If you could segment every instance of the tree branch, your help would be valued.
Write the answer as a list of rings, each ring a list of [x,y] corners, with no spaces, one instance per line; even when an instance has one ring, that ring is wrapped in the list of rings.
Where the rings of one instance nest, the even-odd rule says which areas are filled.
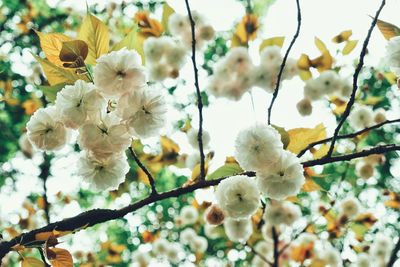
[[[70,231],[74,232],[102,223],[124,217],[124,216],[152,203],[174,197],[178,197],[185,194],[190,193],[198,189],[204,188],[217,185],[223,180],[232,176],[228,176],[213,180],[205,180],[186,187],[182,187],[158,194],[149,195],[148,197],[120,209],[94,209],[79,214],[73,217],[49,224],[43,227],[20,235],[8,241],[0,242],[0,262],[5,255],[11,251],[12,247],[18,244],[22,245],[31,244],[40,244],[44,241],[36,241],[35,234],[46,232],[51,232],[54,230],[61,231]],[[245,175],[251,177],[255,177],[255,172],[242,172],[233,176],[242,175]]]
[[[296,0],[297,10],[297,28],[292,40],[284,56],[277,78],[276,86],[269,106],[268,111],[268,125],[272,124],[271,123],[271,115],[273,106],[276,99],[278,95],[280,83],[281,83],[281,80],[286,63],[287,59],[292,48],[296,40],[299,35],[301,26],[301,12],[299,0]]]
[[[332,157],[326,157],[319,159],[307,161],[302,163],[303,167],[308,167],[327,164],[342,161],[347,161],[358,158],[364,157],[375,154],[382,154],[393,151],[397,151],[400,150],[400,145],[390,144],[388,145],[383,145],[374,147],[370,149],[364,150],[358,152]]]
[[[373,30],[377,22],[379,16],[386,2],[387,1],[383,0],[379,8],[376,13],[374,18],[368,31],[367,36],[364,41],[362,49],[360,54],[359,61],[354,73],[353,78],[353,89],[349,100],[346,106],[346,108],[339,123],[336,128],[333,135],[331,144],[329,148],[328,152],[326,156],[328,159],[332,155],[335,143],[339,134],[341,128],[349,115],[350,115],[351,109],[355,101],[355,98],[358,87],[357,83],[359,74],[364,64],[364,58],[367,52],[367,47]]]
[[[43,153],[43,161],[41,165],[39,166],[41,171],[39,175],[39,177],[42,181],[43,185],[43,196],[42,194],[43,200],[43,205],[44,205],[43,209],[45,214],[46,222],[50,224],[50,205],[48,201],[47,194],[47,180],[50,174],[50,162],[52,157],[48,155],[45,153]]]
[[[276,229],[274,225],[272,228],[273,247],[273,249],[274,261],[272,266],[275,267],[279,267],[279,247],[278,249],[279,241],[279,237]]]
[[[395,265],[393,264],[397,261],[398,257],[397,255],[400,249],[400,236],[395,246],[392,251],[389,261],[387,265],[387,267],[391,267]]]
[[[129,149],[132,156],[137,164],[143,171],[147,176],[149,181],[149,183],[151,187],[151,194],[153,195],[158,194],[155,185],[155,181],[151,173],[150,172],[144,165],[140,160],[136,154],[131,146],[130,145]]]
[[[371,130],[379,128],[385,125],[400,122],[400,118],[395,120],[387,120],[381,123],[368,127],[356,132],[348,134],[342,135],[338,135],[336,139],[337,140],[350,138],[354,138],[355,137]],[[305,148],[296,156],[300,157],[303,156],[306,152],[312,148],[317,145],[326,143],[332,140],[333,138],[334,137],[331,137],[324,139],[311,143]]]
[[[195,23],[191,11],[190,6],[188,0],[185,0],[186,7],[191,26],[192,46],[192,53],[191,58],[193,66],[194,72],[195,85],[197,97],[197,104],[199,115],[199,126],[197,138],[199,147],[200,157],[200,180],[205,180],[205,159],[202,134],[203,134],[203,116],[202,112],[203,106],[200,90],[199,84],[198,71],[196,61],[196,44]]]

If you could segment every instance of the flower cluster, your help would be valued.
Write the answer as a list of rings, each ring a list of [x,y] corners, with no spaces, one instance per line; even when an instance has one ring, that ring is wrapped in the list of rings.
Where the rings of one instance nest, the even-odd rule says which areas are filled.
[[[306,116],[312,114],[312,101],[320,100],[325,96],[333,96],[339,99],[343,100],[347,100],[350,96],[352,92],[352,87],[348,80],[340,77],[335,71],[331,70],[326,70],[321,73],[318,77],[314,79],[310,79],[306,81],[304,89],[304,98],[297,104],[297,108],[299,112],[302,116]]]
[[[394,73],[398,76],[400,76],[400,36],[397,36],[390,39],[386,47],[386,54],[387,64]]]
[[[78,79],[73,85],[66,85],[57,95],[55,105],[40,109],[34,113],[27,125],[27,132],[29,139],[39,150],[52,151],[60,149],[68,142],[70,131],[77,130],[79,134],[77,140],[82,151],[78,166],[78,173],[91,183],[94,189],[99,191],[116,189],[124,180],[129,168],[124,152],[129,147],[132,138],[145,138],[158,135],[165,122],[166,103],[163,97],[157,92],[147,86],[145,71],[141,64],[141,59],[137,52],[124,49],[101,56],[93,70],[93,84]]]
[[[297,220],[300,218],[301,214],[300,207],[288,201],[280,201],[282,202],[273,201],[266,209],[264,216],[265,222],[273,226],[285,225],[290,226]]]
[[[190,50],[192,46],[192,34],[190,22],[188,15],[183,15],[178,13],[174,13],[169,17],[168,22],[168,26],[171,34],[179,40],[186,48]],[[212,40],[215,34],[214,28],[209,24],[203,16],[196,11],[191,11],[192,16],[195,26],[195,31],[196,49],[202,48],[206,42]]]
[[[182,230],[180,234],[180,243],[189,246],[189,247],[193,252],[198,253],[203,253],[207,250],[208,244],[208,242],[206,238],[202,236],[197,235],[197,233],[192,229],[194,228],[187,228],[183,230]]]
[[[243,47],[237,47],[230,49],[228,53],[217,63],[214,69],[214,73],[211,77],[207,88],[210,93],[217,97],[225,97],[229,99],[238,100],[242,97],[243,94],[250,90],[254,85],[262,88],[271,94],[275,87],[279,70],[282,62],[282,58],[279,47],[275,46],[268,46],[261,51],[260,58],[260,64],[257,66],[254,65],[250,57],[247,49]],[[297,64],[294,59],[288,59],[286,63],[282,79],[290,79],[298,73]]]

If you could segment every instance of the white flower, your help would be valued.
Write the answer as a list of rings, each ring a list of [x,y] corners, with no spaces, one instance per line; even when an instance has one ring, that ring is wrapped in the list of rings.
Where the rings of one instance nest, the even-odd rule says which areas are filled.
[[[371,260],[373,259],[370,259],[369,255],[365,253],[361,253],[357,255],[357,259],[356,264],[357,267],[370,267],[371,265]]]
[[[176,70],[179,70],[185,64],[186,60],[186,51],[185,47],[181,45],[176,43],[166,54],[166,59],[165,59],[167,64]]]
[[[129,170],[129,165],[127,161],[126,155],[123,153],[114,155],[105,159],[97,159],[88,152],[83,151],[80,158],[78,162],[78,175],[82,176],[91,186],[95,191],[103,191],[107,190],[109,191],[118,189],[119,184],[125,181],[125,176]]]
[[[221,209],[227,213],[227,216],[237,219],[247,218],[248,217],[255,213],[259,206],[260,198],[259,191],[257,187],[256,183],[251,177],[241,175],[228,178],[219,183],[215,192],[217,201]]]
[[[197,220],[199,215],[197,209],[192,206],[185,206],[181,209],[180,214],[180,218],[182,222],[182,225],[188,225],[196,223]]]
[[[341,256],[339,251],[330,245],[326,245],[323,250],[320,251],[320,253],[319,258],[323,260],[329,267],[342,267],[342,261]]]
[[[79,127],[88,119],[95,119],[99,117],[100,112],[106,110],[107,102],[97,91],[94,85],[81,80],[77,80],[74,85],[68,85],[58,92],[55,104],[60,113],[62,122],[68,127],[75,129]]]
[[[271,261],[269,262],[273,262],[273,242],[270,240],[261,240],[254,246],[254,250],[259,254],[255,254],[252,260],[252,266],[263,267],[271,266],[267,263],[266,263],[264,259]],[[265,258],[262,258],[257,255],[261,255]]]
[[[304,97],[309,99],[313,101],[318,100],[320,100],[324,94],[324,92],[320,86],[320,85],[316,79],[310,79],[306,81],[304,89]]]
[[[158,238],[153,244],[153,251],[155,255],[159,257],[160,256],[165,256],[168,251],[169,247],[171,243],[167,240],[163,238]]]
[[[314,234],[305,232],[305,233],[300,234],[300,235],[297,240],[297,243],[300,244],[306,245],[312,243],[314,243],[318,239],[316,235]]]
[[[146,84],[146,76],[143,68],[141,64],[141,59],[139,54],[135,51],[128,50],[124,48],[118,51],[114,51],[102,56],[97,59],[97,63],[94,69],[94,83],[97,87],[105,96],[112,97],[117,97],[124,93],[139,89]]]
[[[353,110],[351,112],[348,119],[350,126],[355,130],[360,130],[367,127],[371,126],[373,122],[373,112],[371,108],[366,106],[358,105],[360,106],[355,106]]]
[[[182,255],[183,251],[181,245],[178,243],[170,243],[166,253],[166,255],[169,261],[174,264],[178,264],[182,259]]]
[[[374,239],[374,241],[371,246],[370,249],[370,255],[378,260],[385,261],[387,261],[390,257],[393,245],[393,240],[387,236],[382,234],[377,234]]]
[[[378,124],[381,123],[385,122],[387,120],[386,116],[386,112],[383,108],[379,108],[375,110],[374,111],[374,122]]]
[[[282,77],[282,79],[285,79],[289,80],[291,79],[298,74],[299,70],[297,64],[297,60],[296,60],[292,58],[288,58],[286,62]]]
[[[338,75],[335,71],[329,70],[327,70],[323,72],[315,79],[316,85],[322,92],[323,94],[328,95],[329,95],[337,91],[341,88],[341,81]]]
[[[180,242],[183,244],[187,245],[193,242],[193,241],[197,236],[196,232],[191,228],[185,228],[185,229],[181,231],[180,236]]]
[[[215,32],[214,28],[210,25],[203,25],[205,26],[201,26],[198,30],[198,35],[202,40],[209,41],[214,37],[215,33]]]
[[[147,88],[142,91],[123,95],[118,102],[117,108],[117,112],[125,122],[131,134],[136,135],[142,138],[145,138],[159,135],[160,129],[164,126],[166,119],[166,112],[167,110],[166,103],[162,95],[153,89]]]
[[[136,250],[132,255],[132,261],[138,264],[139,267],[147,267],[149,265],[151,257],[150,256],[148,253],[142,252],[138,250]]]
[[[201,236],[196,236],[189,245],[192,251],[198,253],[203,253],[207,250],[208,244],[208,242],[206,238]]]
[[[35,152],[35,149],[32,144],[29,140],[28,136],[25,133],[21,135],[18,141],[18,142],[20,149],[25,156],[29,158],[31,158],[32,157],[34,152]]]
[[[216,239],[220,237],[221,237],[221,231],[219,231],[223,229],[215,225],[212,225],[207,223],[205,224],[204,225],[204,232],[205,236],[209,238],[210,239]]]
[[[48,106],[48,107],[39,109],[32,115],[26,126],[27,128],[27,134],[30,141],[35,147],[41,150],[50,151],[57,150],[63,147],[67,143],[69,134],[68,131],[60,120],[58,110],[53,106]]]
[[[284,224],[290,226],[298,219],[300,218],[301,214],[300,208],[296,205],[292,203],[287,201],[277,202],[274,201],[267,207],[264,216],[265,221],[269,224],[273,226],[277,226],[281,224]]]
[[[198,129],[194,128],[192,128],[188,130],[187,135],[189,143],[193,148],[197,149],[199,148],[198,139]],[[208,132],[207,131],[203,129],[202,132],[202,138],[203,148],[207,148],[209,144],[210,140],[210,136]]]
[[[107,157],[113,154],[122,152],[129,146],[130,142],[130,137],[124,124],[121,124],[120,120],[114,113],[102,114],[100,121],[89,122],[80,127],[79,130],[78,142],[80,147],[91,151],[99,158],[103,157]]]
[[[386,49],[386,54],[387,64],[391,69],[392,72],[399,76],[400,74],[400,36],[396,36],[396,37],[391,38],[387,44]]]
[[[305,116],[307,116],[311,114],[312,112],[312,106],[311,101],[307,98],[305,98],[303,99],[297,103],[296,107],[300,115]]]
[[[347,218],[351,218],[359,214],[360,210],[360,203],[357,198],[351,197],[347,197],[340,202],[339,206],[340,213],[341,215],[345,215]]]
[[[225,58],[225,63],[227,67],[230,71],[233,71],[239,73],[239,74],[244,73],[250,70],[253,66],[247,48],[243,47],[235,47],[231,49],[230,49],[226,55]]]
[[[261,65],[268,66],[269,68],[273,68],[277,70],[279,69],[282,62],[281,49],[279,46],[268,46],[263,49],[260,54],[260,61]]]
[[[298,194],[301,188],[305,181],[303,170],[303,168],[298,157],[292,153],[288,151],[283,151],[277,162],[271,167],[269,171],[265,172],[257,172],[257,182],[260,189],[267,197],[278,200],[282,200],[290,196],[294,196]]]
[[[353,88],[351,83],[346,79],[341,79],[339,88],[338,93],[339,98],[344,99],[342,100],[347,100],[351,95]]]
[[[372,163],[366,162],[361,162],[360,164],[356,164],[356,173],[362,178],[367,179],[373,176],[374,176],[375,170],[375,169]]]
[[[173,41],[169,38],[162,37],[162,38],[149,37],[144,41],[143,48],[146,61],[146,65],[148,63],[155,63],[155,64],[161,61],[167,50],[168,51],[173,45]]]
[[[200,163],[200,155],[198,151],[187,156],[185,160],[185,166],[191,170],[193,170],[193,169],[196,165]]]
[[[158,63],[153,65],[152,65],[148,68],[150,68],[149,76],[150,80],[155,81],[161,81],[165,79],[169,76],[169,68],[166,64],[162,63]]]
[[[189,31],[191,31],[190,27],[190,23],[189,18],[178,13],[174,13],[170,15],[168,19],[168,27],[171,34],[175,36],[179,36],[182,32]]]
[[[254,85],[259,87],[263,89],[267,92],[269,93],[273,93],[275,88],[275,72],[271,72],[270,68],[263,66],[265,65],[261,65],[256,67],[251,71],[251,73]]]
[[[235,141],[235,156],[241,167],[247,170],[252,170],[256,171],[266,169],[278,161],[283,150],[283,145],[281,141],[280,135],[273,127],[262,124],[255,124],[255,125],[241,131],[239,133]]]
[[[247,241],[251,235],[253,231],[252,222],[250,218],[237,220],[228,218],[224,221],[224,226],[225,232],[229,240],[233,241],[234,242],[241,242],[243,243]]]

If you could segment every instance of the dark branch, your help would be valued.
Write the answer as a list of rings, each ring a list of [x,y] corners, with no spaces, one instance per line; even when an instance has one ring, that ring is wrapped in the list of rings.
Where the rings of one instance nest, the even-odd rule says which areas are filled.
[[[335,143],[340,132],[341,128],[348,117],[351,111],[351,109],[355,101],[355,98],[358,87],[357,83],[358,81],[359,74],[364,64],[364,58],[367,52],[367,47],[373,30],[377,22],[379,16],[386,2],[387,1],[383,0],[379,8],[376,13],[374,18],[368,31],[367,37],[365,38],[359,59],[359,62],[355,70],[353,77],[353,89],[345,110],[340,121],[335,130],[330,147],[326,156],[328,159],[332,155],[334,148]]]
[[[144,199],[120,209],[115,210],[109,209],[95,209],[84,212],[73,217],[49,224],[43,227],[20,235],[9,241],[0,242],[0,262],[5,255],[10,252],[12,247],[18,244],[24,245],[29,244],[39,243],[35,238],[36,234],[46,232],[50,232],[54,230],[63,231],[70,231],[74,232],[86,228],[102,223],[124,217],[124,216],[152,203],[166,199],[180,196],[194,191],[201,188],[218,185],[223,180],[232,176],[228,176],[217,179],[206,181],[204,180],[192,185],[171,190],[163,193],[151,195]],[[245,175],[251,177],[255,176],[255,172],[243,172],[236,175]]]
[[[149,181],[149,183],[151,187],[151,194],[157,194],[157,191],[155,185],[155,181],[152,175],[149,170],[145,167],[138,157],[134,151],[132,147],[129,147],[130,152],[132,156],[137,164],[143,171],[147,176]]]
[[[385,125],[400,122],[400,118],[395,120],[387,120],[383,122],[361,130],[353,133],[342,135],[338,135],[336,139],[337,140],[351,138],[353,138],[357,136],[367,132],[371,130],[379,128]],[[329,142],[333,139],[333,137],[329,137],[329,138],[324,139],[311,143],[296,156],[300,157],[303,156],[306,152],[315,146]]]
[[[276,229],[274,225],[272,228],[273,247],[273,249],[274,261],[272,266],[275,267],[279,267],[279,247],[278,249],[279,241],[279,237]]]
[[[41,258],[41,259],[43,262],[45,267],[51,267],[47,262],[46,258],[44,254],[43,249],[42,247],[39,247],[37,248],[40,254]]]
[[[200,155],[200,180],[205,180],[205,157],[204,153],[202,133],[203,133],[203,116],[202,112],[203,106],[200,90],[199,84],[198,71],[196,61],[196,40],[195,27],[195,23],[192,16],[188,0],[185,0],[188,15],[190,22],[191,27],[192,45],[192,54],[191,58],[193,66],[194,72],[195,85],[197,97],[197,104],[199,115],[199,125],[198,134],[197,138],[199,147]]]
[[[397,151],[400,150],[400,146],[393,144],[388,144],[390,145],[385,145],[377,146],[373,148],[356,152],[351,154],[347,154],[338,156],[330,157],[326,157],[319,159],[307,161],[302,163],[304,167],[308,167],[327,164],[342,161],[347,161],[358,158],[364,157],[375,154],[382,154],[393,151]]]
[[[387,265],[387,267],[391,267],[395,265],[393,264],[397,261],[398,257],[397,255],[400,249],[400,236],[395,246],[392,251],[389,261]]]
[[[39,166],[41,171],[39,175],[39,177],[42,181],[43,185],[43,196],[42,194],[43,200],[43,205],[44,205],[43,209],[45,214],[46,222],[50,224],[50,205],[48,201],[47,194],[47,180],[50,174],[51,158],[53,158],[45,153],[43,153],[43,161],[41,165]]]
[[[281,80],[286,63],[287,59],[292,48],[296,40],[299,35],[301,26],[301,12],[299,0],[296,0],[297,10],[297,28],[292,40],[284,56],[277,78],[276,86],[269,106],[268,111],[268,125],[272,124],[271,123],[271,115],[273,106],[276,99],[278,95],[280,83],[281,83]]]

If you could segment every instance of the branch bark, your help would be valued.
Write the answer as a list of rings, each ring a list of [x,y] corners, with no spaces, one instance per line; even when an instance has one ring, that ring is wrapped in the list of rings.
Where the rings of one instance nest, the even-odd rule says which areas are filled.
[[[140,160],[134,151],[132,147],[129,147],[130,152],[132,156],[137,164],[143,171],[147,176],[148,177],[149,183],[151,187],[151,194],[153,195],[158,194],[155,185],[155,181],[151,173],[150,172],[144,165]]]
[[[392,251],[389,261],[387,265],[387,267],[391,267],[395,265],[393,264],[397,261],[398,257],[397,255],[400,249],[400,236],[395,246]]]
[[[200,180],[205,180],[205,159],[202,134],[203,134],[203,116],[202,112],[203,106],[200,90],[198,74],[198,70],[196,60],[196,42],[195,23],[193,18],[188,0],[185,0],[186,7],[191,26],[192,48],[192,53],[191,58],[193,66],[194,72],[195,85],[197,98],[197,104],[199,116],[199,126],[197,138],[199,147],[200,159]]]
[[[301,12],[299,0],[296,0],[297,10],[297,28],[292,40],[284,56],[277,78],[276,86],[269,106],[268,109],[268,125],[272,124],[271,123],[271,117],[272,109],[279,92],[279,88],[281,81],[281,80],[286,63],[287,59],[292,48],[299,35],[301,26],[301,20],[302,20],[301,16]]]
[[[273,247],[273,251],[274,261],[272,266],[275,267],[279,267],[279,247],[278,249],[279,243],[279,237],[276,229],[274,225],[272,228]]]
[[[42,193],[44,207],[43,208],[45,214],[45,218],[47,223],[50,223],[50,205],[48,201],[47,194],[47,180],[50,174],[50,166],[51,158],[53,158],[45,153],[43,153],[43,161],[41,165],[39,166],[41,171],[39,175],[39,177],[42,181],[43,185],[43,195]]]
[[[356,132],[348,134],[342,135],[338,135],[336,139],[337,140],[349,138],[353,138],[357,136],[367,132],[371,130],[379,128],[385,125],[400,122],[400,118],[395,120],[387,120],[381,123],[368,127]],[[329,142],[333,139],[333,137],[329,137],[329,138],[324,139],[311,143],[296,156],[300,157],[303,156],[306,152],[315,146]]]
[[[366,37],[363,44],[359,59],[359,63],[358,63],[353,76],[353,89],[351,95],[341,119],[334,132],[333,138],[326,157],[331,157],[334,147],[336,141],[342,126],[350,114],[352,106],[354,105],[356,93],[359,85],[357,85],[359,74],[364,64],[364,59],[367,52],[367,47],[374,28],[377,22],[379,16],[386,2],[385,0],[382,0],[382,3],[377,11],[369,29]]]

